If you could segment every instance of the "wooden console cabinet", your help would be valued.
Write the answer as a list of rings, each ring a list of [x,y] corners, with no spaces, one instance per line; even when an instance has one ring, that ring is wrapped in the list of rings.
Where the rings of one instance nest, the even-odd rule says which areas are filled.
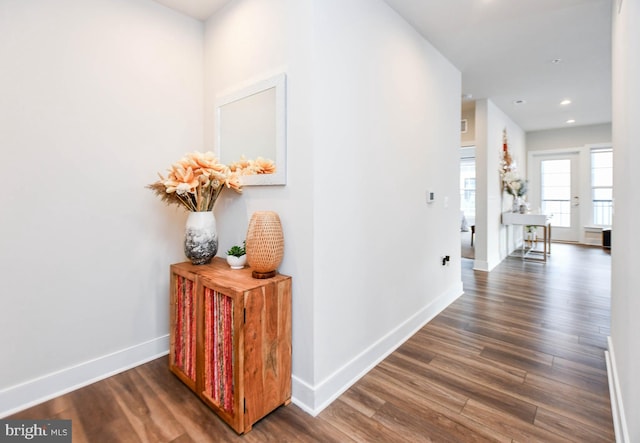
[[[210,265],[193,265],[189,262],[171,265],[170,300],[170,370],[239,434],[250,431],[254,423],[279,406],[290,402],[291,394],[291,277],[278,274],[272,278],[262,280],[252,278],[250,268],[232,271],[223,259],[215,257]]]

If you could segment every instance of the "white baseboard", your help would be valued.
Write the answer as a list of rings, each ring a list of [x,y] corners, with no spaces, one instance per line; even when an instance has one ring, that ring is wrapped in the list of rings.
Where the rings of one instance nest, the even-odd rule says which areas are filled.
[[[624,410],[618,378],[613,343],[610,337],[608,337],[608,351],[605,351],[606,360],[610,395],[613,420],[616,440],[617,443],[630,443],[628,428],[626,422]]]
[[[473,267],[474,271],[475,270],[486,272],[489,272],[499,264],[500,264],[500,261],[495,263],[483,260],[474,260]]]
[[[463,292],[462,282],[459,282],[428,305],[409,318],[403,323],[359,354],[324,380],[313,386],[298,378],[294,375],[292,379],[292,402],[314,417],[318,414],[356,382],[419,330],[460,296]]]
[[[294,375],[292,375],[292,402],[306,412],[306,413],[315,417],[320,411],[314,409],[315,390],[313,386],[308,384]]]
[[[145,363],[168,353],[169,345],[169,335],[165,335],[86,362],[7,388],[0,391],[0,419],[48,400]]]

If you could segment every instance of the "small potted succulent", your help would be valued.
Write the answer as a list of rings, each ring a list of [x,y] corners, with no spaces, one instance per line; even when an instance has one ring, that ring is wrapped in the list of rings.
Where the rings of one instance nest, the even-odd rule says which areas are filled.
[[[236,245],[232,246],[227,252],[227,262],[232,269],[243,269],[246,264],[246,258],[245,241],[242,246]]]

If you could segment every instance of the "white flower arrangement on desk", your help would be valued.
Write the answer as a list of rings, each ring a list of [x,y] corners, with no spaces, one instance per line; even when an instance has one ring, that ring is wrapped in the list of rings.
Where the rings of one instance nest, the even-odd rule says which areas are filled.
[[[520,177],[517,171],[517,167],[510,154],[508,148],[506,129],[503,130],[503,143],[502,158],[500,162],[500,169],[499,169],[503,187],[506,192],[514,197],[522,197],[527,194],[528,186],[528,181]]]
[[[528,181],[521,178],[519,176],[515,171],[509,171],[503,175],[502,179],[504,187],[507,193],[515,197],[522,197],[527,194],[528,188]]]

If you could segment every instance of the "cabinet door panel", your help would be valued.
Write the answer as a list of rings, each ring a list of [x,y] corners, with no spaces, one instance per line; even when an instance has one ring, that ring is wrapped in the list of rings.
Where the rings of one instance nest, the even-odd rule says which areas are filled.
[[[204,287],[204,294],[204,381],[204,394],[221,409],[230,414],[235,414],[235,410],[234,351],[234,304],[232,298],[212,289]]]
[[[192,388],[195,386],[196,374],[196,293],[195,282],[181,275],[172,274],[172,284],[173,288],[172,293],[172,305],[171,320],[173,333],[170,357],[170,363],[173,369],[177,371]]]
[[[245,298],[246,319],[244,341],[244,378],[246,403],[245,424],[254,423],[280,405],[287,402],[291,395],[291,344],[290,335],[291,319],[290,310],[291,298],[290,285],[285,281],[277,283],[267,283],[246,293]]]

